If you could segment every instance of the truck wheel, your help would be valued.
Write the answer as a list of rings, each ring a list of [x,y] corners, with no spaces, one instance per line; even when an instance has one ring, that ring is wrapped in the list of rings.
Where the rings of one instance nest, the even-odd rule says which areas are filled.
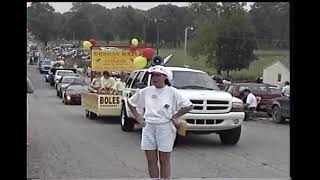
[[[241,126],[233,129],[227,130],[225,130],[220,133],[219,134],[222,144],[231,145],[235,145],[239,141],[241,133]]]
[[[97,118],[97,114],[93,112],[89,111],[89,119],[96,119]]]
[[[121,126],[122,130],[126,132],[133,131],[134,127],[134,120],[131,118],[127,117],[126,108],[125,110],[125,106],[123,103],[121,110]]]
[[[174,143],[174,147],[178,145],[179,144],[181,140],[181,137],[177,132],[176,137]]]
[[[286,119],[282,117],[281,110],[279,106],[274,106],[272,109],[272,118],[275,123],[280,124],[284,122],[285,120]]]

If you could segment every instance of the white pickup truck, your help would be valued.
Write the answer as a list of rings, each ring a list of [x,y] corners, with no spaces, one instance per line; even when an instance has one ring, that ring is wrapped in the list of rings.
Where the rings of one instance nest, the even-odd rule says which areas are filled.
[[[187,122],[187,134],[190,133],[202,134],[215,133],[219,134],[222,144],[236,144],[240,138],[241,132],[241,125],[245,116],[243,104],[242,100],[233,97],[228,93],[220,90],[216,83],[212,80],[208,74],[202,71],[188,68],[172,67],[166,67],[173,72],[172,86],[178,89],[183,94],[190,99],[194,106],[193,110],[181,117],[183,119]],[[126,83],[126,87],[123,93],[121,116],[121,126],[123,131],[132,131],[136,122],[133,118],[133,115],[128,107],[127,101],[134,93],[140,89],[151,85],[151,75],[148,71],[148,69],[141,69],[133,72],[128,79]],[[141,113],[144,110],[138,109]]]

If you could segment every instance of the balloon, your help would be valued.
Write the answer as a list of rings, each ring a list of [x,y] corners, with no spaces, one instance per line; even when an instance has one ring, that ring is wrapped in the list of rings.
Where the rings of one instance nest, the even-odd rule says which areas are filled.
[[[83,47],[87,48],[91,48],[92,47],[92,43],[89,41],[84,41],[83,43]]]
[[[135,38],[131,40],[131,44],[134,46],[137,46],[139,42],[138,43],[138,39]]]
[[[98,42],[94,39],[90,39],[89,42],[91,42],[94,47],[97,43]]]
[[[144,68],[147,64],[147,60],[146,58],[142,56],[139,56],[135,58],[133,62],[134,68],[136,69],[140,69]]]
[[[149,60],[151,60],[154,55],[154,50],[151,48],[145,48],[143,51],[143,56]]]

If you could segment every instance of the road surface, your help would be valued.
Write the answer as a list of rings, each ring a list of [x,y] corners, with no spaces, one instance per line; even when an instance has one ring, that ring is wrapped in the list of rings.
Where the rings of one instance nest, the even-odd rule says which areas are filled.
[[[56,90],[44,81],[44,76],[39,73],[36,65],[27,67],[28,74],[35,86],[35,94],[29,96],[30,108],[30,115],[29,138],[30,144],[27,148],[27,177],[45,179],[85,179],[94,178],[98,179],[123,178],[148,178],[148,174],[144,152],[140,150],[141,133],[139,130],[132,132],[122,132],[118,119],[106,119],[90,120],[85,117],[85,111],[80,105],[67,106],[62,104],[62,100],[56,96]],[[264,178],[289,179],[289,124],[274,124],[268,118],[263,120],[249,121],[243,123],[241,139],[236,146],[226,146],[221,144],[217,134],[202,135],[191,135],[183,138],[172,154],[172,178]]]

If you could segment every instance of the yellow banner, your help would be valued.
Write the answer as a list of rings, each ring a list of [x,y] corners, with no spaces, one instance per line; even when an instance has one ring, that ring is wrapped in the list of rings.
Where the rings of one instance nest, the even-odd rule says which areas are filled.
[[[114,95],[100,95],[99,98],[99,107],[102,108],[120,108],[121,98],[120,96]]]
[[[132,52],[129,50],[118,49],[102,50],[92,49],[92,71],[128,71],[130,72],[136,69],[134,68],[133,64],[133,61],[135,57],[139,56],[139,52]]]

